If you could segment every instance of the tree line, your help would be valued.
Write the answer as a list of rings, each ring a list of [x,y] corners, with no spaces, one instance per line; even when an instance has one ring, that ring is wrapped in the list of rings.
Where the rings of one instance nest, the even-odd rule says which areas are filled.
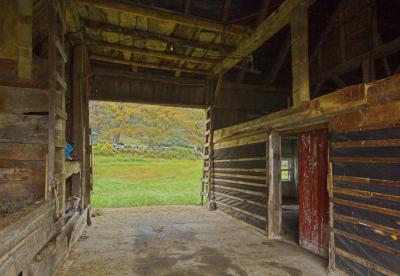
[[[204,110],[188,108],[184,108],[161,106],[127,103],[123,103],[92,101],[90,104],[90,123],[95,144],[96,143],[131,144],[153,146],[187,146],[201,148],[203,143],[205,129],[204,122],[205,114]]]

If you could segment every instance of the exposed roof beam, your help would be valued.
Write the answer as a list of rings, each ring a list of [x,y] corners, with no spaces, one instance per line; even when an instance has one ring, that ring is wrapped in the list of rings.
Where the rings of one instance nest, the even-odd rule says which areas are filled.
[[[110,10],[123,13],[127,13],[132,15],[178,24],[201,28],[218,32],[232,33],[238,35],[249,35],[249,28],[235,25],[225,25],[219,22],[204,18],[186,15],[181,13],[152,8],[132,3],[126,3],[117,1],[105,0],[78,0],[79,3],[89,6],[91,6],[102,9]]]
[[[205,79],[197,79],[187,78],[149,74],[112,69],[102,67],[98,67],[94,66],[92,70],[94,74],[101,76],[105,76],[143,80],[146,80],[154,82],[169,83],[184,86],[202,86],[206,85]],[[288,95],[290,92],[290,90],[279,87],[250,84],[236,84],[238,83],[224,81],[222,84],[222,89],[224,89],[235,92],[238,91],[243,91],[257,93],[262,93],[278,95]]]
[[[167,76],[142,73],[111,69],[102,67],[94,67],[92,71],[96,75],[102,76],[106,76],[120,78],[125,78],[139,80],[143,80],[162,83],[173,84],[183,86],[199,86],[203,87],[206,83],[205,79],[193,79],[178,77]]]
[[[253,33],[252,35],[242,40],[236,50],[230,54],[218,65],[214,68],[214,74],[218,74],[222,71],[226,71],[232,68],[236,64],[249,55],[258,48],[291,21],[293,15],[299,7],[304,8],[309,6],[316,0],[286,0],[283,4],[259,25]]]
[[[370,51],[367,52],[356,57],[352,58],[347,61],[343,63],[338,65],[330,70],[327,71],[314,78],[312,84],[318,83],[324,80],[330,79],[333,75],[341,75],[345,73],[356,69],[360,67],[364,61],[371,58],[373,60],[379,59],[390,55],[400,51],[400,37],[399,37],[391,41],[376,47]]]
[[[120,51],[128,51],[132,53],[137,54],[148,56],[157,57],[163,59],[178,61],[184,61],[196,63],[207,64],[217,64],[219,60],[215,59],[195,57],[195,56],[184,55],[180,54],[157,51],[129,46],[125,46],[117,43],[113,43],[102,41],[90,40],[86,40],[90,43],[89,46],[104,47]]]
[[[103,56],[101,55],[91,54],[89,59],[100,61],[113,63],[122,64],[141,67],[156,69],[173,71],[178,70],[180,70],[184,72],[194,73],[195,74],[207,75],[211,74],[207,71],[201,70],[194,70],[185,68],[181,68],[174,66],[169,66],[151,63],[146,63],[129,60],[118,58]]]
[[[144,38],[157,40],[161,41],[165,43],[175,43],[180,44],[186,47],[208,50],[217,51],[222,52],[221,55],[227,55],[227,53],[232,51],[236,48],[228,45],[208,43],[197,41],[163,35],[158,34],[140,30],[135,30],[114,25],[106,23],[99,23],[91,21],[81,19],[85,26],[91,29],[127,35],[143,37]]]

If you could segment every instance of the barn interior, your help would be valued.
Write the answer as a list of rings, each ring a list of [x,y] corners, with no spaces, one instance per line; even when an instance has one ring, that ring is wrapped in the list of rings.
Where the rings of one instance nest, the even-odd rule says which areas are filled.
[[[185,275],[264,275],[273,265],[276,275],[311,275],[311,271],[339,275],[400,275],[400,245],[400,36],[400,1],[374,0],[253,0],[1,0],[0,16],[0,275],[54,275],[66,260],[91,220],[92,164],[88,101],[115,101],[199,108],[206,110],[204,144],[203,190],[204,206],[195,212],[198,221],[191,226],[207,236],[209,246],[215,243],[217,235],[228,234],[232,228],[238,229],[232,245],[234,253],[253,261],[243,265],[238,257],[229,262],[208,250],[207,266],[185,267]],[[160,267],[152,274],[147,270],[160,260],[150,254],[145,268],[136,271],[137,275],[180,275]],[[66,141],[73,141],[78,160],[65,160]],[[270,253],[294,257],[289,267],[277,262]],[[249,251],[241,246],[255,235],[260,235]],[[213,221],[212,214],[216,216],[213,227],[202,229],[202,219]],[[82,269],[78,275],[93,275],[89,269]],[[322,264],[323,270],[314,269],[315,262]],[[181,219],[178,208],[171,216]],[[285,240],[295,244],[288,250]],[[140,227],[140,223],[130,223],[129,227]],[[161,219],[151,215],[143,219]]]

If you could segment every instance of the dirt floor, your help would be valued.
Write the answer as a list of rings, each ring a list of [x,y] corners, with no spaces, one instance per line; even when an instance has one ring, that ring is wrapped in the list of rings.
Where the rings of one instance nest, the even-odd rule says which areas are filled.
[[[159,207],[141,207],[125,209],[103,209],[100,214],[92,218],[92,225],[86,229],[83,235],[73,249],[69,258],[64,264],[57,275],[97,275],[144,275],[148,276],[159,275],[168,275],[172,276],[187,275],[193,276],[206,275],[216,275],[220,276],[235,275],[281,275],[326,275],[326,261],[294,245],[277,241],[267,241],[264,235],[242,223],[218,211],[210,212],[203,207],[189,206],[161,206]]]

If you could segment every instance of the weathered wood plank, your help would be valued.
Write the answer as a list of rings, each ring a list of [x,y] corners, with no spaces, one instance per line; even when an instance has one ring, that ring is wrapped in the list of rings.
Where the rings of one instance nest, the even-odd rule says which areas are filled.
[[[47,92],[46,90],[27,88],[0,86],[0,113],[12,113],[19,114],[33,112],[48,112]]]
[[[310,100],[309,74],[308,53],[308,6],[305,6],[298,9],[296,13],[293,17],[291,24],[291,34],[292,56],[292,87],[293,93],[292,95],[293,105],[298,105],[302,103]]]
[[[20,143],[46,143],[47,135],[47,123],[48,121],[47,116],[27,115],[18,115],[7,113],[2,113],[0,116],[0,142]]]

